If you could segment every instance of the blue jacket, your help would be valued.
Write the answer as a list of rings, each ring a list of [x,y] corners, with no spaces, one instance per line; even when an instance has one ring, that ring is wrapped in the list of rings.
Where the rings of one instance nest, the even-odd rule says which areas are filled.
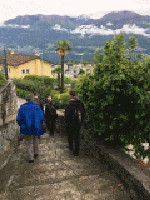
[[[34,101],[28,101],[28,102],[20,106],[19,112],[17,117],[16,122],[17,120],[20,127],[20,134],[28,135],[32,135],[39,136],[44,134],[43,129],[41,127],[42,122],[43,124],[44,118],[43,112],[40,108],[40,106],[34,103],[32,102]]]

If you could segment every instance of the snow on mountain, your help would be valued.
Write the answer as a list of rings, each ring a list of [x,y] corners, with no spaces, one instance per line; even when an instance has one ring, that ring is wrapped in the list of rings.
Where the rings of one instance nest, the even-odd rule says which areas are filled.
[[[114,25],[113,24],[109,22],[105,25],[110,26]]]
[[[68,30],[64,28],[60,28],[62,27],[58,24],[56,24],[51,28],[54,30],[64,31],[68,32]]]
[[[134,24],[135,25],[126,24],[122,27],[124,28],[118,29],[114,29],[116,30],[109,29],[102,25],[101,25],[99,29],[97,26],[90,24],[92,25],[82,25],[76,28],[75,30],[71,31],[70,32],[70,33],[75,34],[81,34],[82,38],[85,34],[94,35],[113,35],[120,34],[120,32],[122,32],[128,34],[136,34],[143,35],[147,37],[150,37],[150,34],[146,34],[145,32],[150,29],[147,29],[141,28],[137,26]]]
[[[6,24],[2,23],[0,25],[1,28],[8,28],[6,27],[13,28],[18,28],[29,29],[30,27],[30,25],[24,25],[12,24],[4,25]]]

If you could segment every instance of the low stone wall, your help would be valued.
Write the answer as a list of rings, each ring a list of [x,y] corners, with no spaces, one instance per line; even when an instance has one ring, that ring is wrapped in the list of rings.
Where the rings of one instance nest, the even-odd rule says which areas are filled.
[[[91,157],[99,159],[103,164],[106,169],[108,169],[120,179],[124,184],[129,192],[131,199],[136,200],[149,200],[150,198],[150,179],[148,174],[150,174],[150,170],[149,168],[140,170],[140,168],[136,165],[135,160],[128,155],[108,145],[107,145],[103,142],[96,139],[91,138],[88,130],[83,127],[81,129],[81,143],[80,147],[84,152],[86,154]],[[59,121],[61,124],[62,133],[65,134],[64,113],[63,109],[59,115]]]
[[[110,146],[105,144],[104,142],[94,139],[90,138],[89,130],[81,129],[81,147],[85,149],[85,153],[90,156],[98,159],[104,164],[105,168],[109,169],[112,173],[116,175],[125,185],[131,197],[131,199],[140,200],[146,200],[150,199],[150,180],[148,175],[146,174],[150,172],[149,169],[143,168],[142,170],[136,165],[135,160],[128,155]],[[144,172],[147,170],[147,173],[145,173]]]
[[[0,158],[1,156],[0,163],[0,169],[4,167],[4,166],[7,162],[8,161],[10,156],[14,149],[15,148],[13,148],[17,141],[19,132],[19,128],[16,122],[17,103],[16,102],[16,90],[15,85],[14,85],[12,80],[8,80],[6,85],[0,88]]]

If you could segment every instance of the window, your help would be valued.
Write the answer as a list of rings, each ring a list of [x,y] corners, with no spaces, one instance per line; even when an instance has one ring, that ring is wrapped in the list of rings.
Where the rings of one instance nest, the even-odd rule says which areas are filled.
[[[26,74],[29,74],[29,69],[26,69]]]
[[[20,71],[23,73],[21,74],[29,74],[29,69],[24,69]]]
[[[23,70],[25,69],[21,70],[22,74],[25,74],[25,70]]]

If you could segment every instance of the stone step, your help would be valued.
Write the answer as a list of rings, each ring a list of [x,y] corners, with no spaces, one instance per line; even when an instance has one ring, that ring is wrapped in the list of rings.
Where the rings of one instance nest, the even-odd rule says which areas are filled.
[[[18,148],[19,151],[24,152],[18,161],[16,157],[13,161],[17,163],[13,174],[11,177],[6,190],[0,197],[0,199],[5,200],[72,200],[113,200],[128,200],[130,199],[123,185],[117,186],[121,183],[115,177],[109,174],[109,172],[104,169],[102,165],[98,160],[90,158],[85,155],[84,148],[81,147],[80,156],[73,156],[72,152],[66,147],[68,144],[67,137],[57,133],[53,136],[49,136],[46,132],[39,140],[39,156],[35,159],[35,163],[31,164],[28,163],[28,158],[27,153],[25,147],[25,141],[22,141],[21,144]]]
[[[50,184],[52,183],[64,181],[64,180],[69,179],[76,176],[81,176],[81,175],[85,176],[91,174],[99,174],[100,172],[99,170],[87,169],[76,169],[76,170],[68,168],[67,166],[63,168],[61,168],[60,166],[55,169],[47,170],[37,170],[31,169],[31,172],[30,170],[26,170],[22,173],[17,175],[16,174],[14,179],[12,182],[12,186],[16,188],[20,187],[36,185]]]
[[[110,180],[105,178],[98,175],[91,175],[87,176],[82,176],[74,177],[70,179],[52,184],[48,184],[33,186],[27,186],[21,187],[17,189],[9,191],[9,192],[4,200],[10,199],[15,200],[15,199],[20,200],[32,200],[36,199],[43,200],[63,200],[61,199],[68,200],[72,200],[76,199],[81,200],[79,199],[86,200],[120,200],[120,198],[123,200],[128,200],[130,199],[128,195],[125,191],[123,186],[116,189],[113,188],[118,186],[112,184],[114,183]]]
[[[19,169],[19,173],[26,175],[27,174],[34,174],[32,173],[38,174],[42,173],[42,174],[46,172],[50,172],[64,169],[65,170],[74,170],[74,173],[77,174],[84,171],[89,171],[89,174],[92,170],[92,173],[98,171],[98,169],[100,173],[105,172],[104,168],[99,164],[97,163],[91,162],[91,160],[87,158],[88,159],[83,159],[83,161],[80,157],[80,159],[76,159],[72,160],[73,159],[63,160],[55,160],[48,162],[42,162],[38,161],[33,164],[30,164],[26,162],[21,165]],[[18,175],[18,172],[15,174]],[[92,168],[91,166],[92,164]]]

